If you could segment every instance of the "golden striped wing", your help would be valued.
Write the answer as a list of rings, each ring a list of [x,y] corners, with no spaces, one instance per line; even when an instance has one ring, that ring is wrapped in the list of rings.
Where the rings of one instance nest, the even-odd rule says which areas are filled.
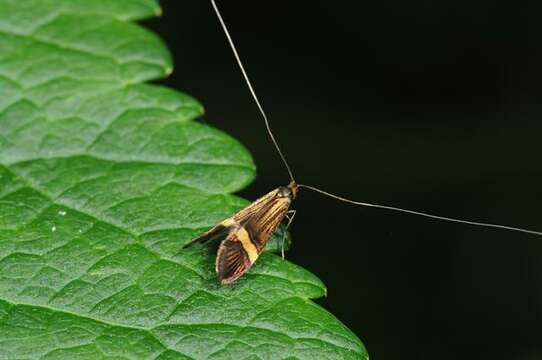
[[[249,218],[256,214],[269,208],[270,204],[277,202],[280,198],[278,195],[278,189],[274,189],[256,200],[239,211],[234,215],[230,219],[241,224]]]
[[[220,244],[216,260],[216,271],[221,284],[225,284],[233,282],[241,276],[251,267],[265,247],[270,237],[285,216],[291,203],[290,198],[277,196],[276,191],[272,191],[261,199],[267,198],[267,201],[259,204],[257,210],[249,209],[250,205],[244,209],[251,210],[244,213],[239,223],[239,226],[233,226],[228,236]],[[238,212],[233,218],[239,216]],[[274,193],[274,196],[266,197]]]
[[[242,231],[241,228],[232,233],[220,244],[215,265],[218,278],[221,284],[227,284],[233,282],[245,273],[250,267],[257,257],[256,252],[251,250],[244,245],[242,238]]]
[[[278,190],[277,188],[251,203],[244,208],[240,210],[235,214],[219,223],[212,228],[183,245],[184,249],[196,243],[204,243],[212,240],[218,237],[228,230],[231,233],[232,228],[237,228],[249,219],[253,215],[259,212],[266,207],[277,198]]]
[[[291,202],[291,200],[287,198],[277,198],[276,200],[261,208],[261,210],[254,214],[244,223],[243,227],[247,232],[249,238],[256,248],[259,255],[262,252],[271,236],[284,218],[289,209]]]

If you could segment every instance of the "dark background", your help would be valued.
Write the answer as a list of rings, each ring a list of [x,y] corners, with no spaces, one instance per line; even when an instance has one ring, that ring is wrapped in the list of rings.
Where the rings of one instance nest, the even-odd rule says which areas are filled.
[[[218,1],[273,126],[298,180],[351,198],[466,219],[486,221],[542,230],[541,152],[542,110],[542,28],[540,7],[526,2],[446,1],[231,1]],[[294,244],[287,258],[317,274],[328,285],[328,297],[317,301],[332,312],[362,339],[373,359],[482,359],[533,360],[542,358],[542,237],[439,221],[377,209],[354,207],[305,190],[293,206],[299,211],[292,229]],[[173,75],[161,83],[192,94],[206,106],[204,121],[231,134],[248,147],[258,165],[258,179],[240,195],[252,200],[289,179],[265,132],[263,123],[251,99],[208,1],[197,0],[162,1],[164,16],[145,22],[166,41],[176,61]]]

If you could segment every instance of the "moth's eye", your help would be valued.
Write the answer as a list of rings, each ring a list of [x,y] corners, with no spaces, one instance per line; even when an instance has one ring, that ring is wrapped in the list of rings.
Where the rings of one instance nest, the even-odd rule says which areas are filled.
[[[287,187],[280,187],[278,192],[279,196],[284,197],[290,197],[291,195],[291,190]]]

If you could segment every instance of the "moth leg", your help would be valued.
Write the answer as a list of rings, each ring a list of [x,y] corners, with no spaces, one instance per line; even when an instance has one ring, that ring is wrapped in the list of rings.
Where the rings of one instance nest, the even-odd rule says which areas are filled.
[[[296,214],[296,210],[289,210],[285,215],[288,220],[288,221],[283,233],[283,237],[282,241],[281,250],[282,259],[284,260],[285,258],[285,254],[284,250],[285,242],[287,231],[293,220]]]
[[[203,243],[214,240],[224,233],[228,228],[228,227],[223,225],[223,223],[220,223],[212,228],[206,232],[203,233],[182,246],[183,249],[188,247],[196,243]]]

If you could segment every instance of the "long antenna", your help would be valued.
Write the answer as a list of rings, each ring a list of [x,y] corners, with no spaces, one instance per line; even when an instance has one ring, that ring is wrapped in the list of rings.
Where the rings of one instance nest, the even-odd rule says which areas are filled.
[[[227,28],[227,27],[215,2],[215,0],[211,0],[212,5],[220,23],[229,43],[234,55],[236,60],[252,96],[264,120],[267,131],[289,174],[291,181],[295,182],[294,176],[286,159],[279,146],[277,141],[274,136],[272,131],[266,114],[255,92],[247,74],[245,70],[242,62]]]
[[[306,188],[338,200],[355,205],[382,209],[400,212],[446,221],[484,227],[496,228],[525,233],[542,236],[542,232],[535,231],[521,228],[489,223],[463,220],[459,219],[435,215],[427,213],[394,207],[355,201],[341,197],[309,185],[299,184],[299,188]],[[226,25],[216,4],[215,0],[211,0],[212,5],[232,50],[235,58],[253,98],[264,120],[266,127],[268,133],[287,170],[291,180],[295,183],[294,177],[289,165],[278,144],[271,130],[267,116],[255,92],[243,65]]]
[[[434,215],[432,214],[416,211],[389,206],[375,204],[355,201],[335,195],[325,191],[309,185],[299,184],[298,187],[302,188],[306,188],[338,200],[355,205],[360,206],[370,207],[406,213],[440,220],[485,227],[489,227],[502,229],[526,233],[535,235],[542,236],[542,232],[535,231],[521,228],[503,225],[474,221],[470,221],[447,217]]]

